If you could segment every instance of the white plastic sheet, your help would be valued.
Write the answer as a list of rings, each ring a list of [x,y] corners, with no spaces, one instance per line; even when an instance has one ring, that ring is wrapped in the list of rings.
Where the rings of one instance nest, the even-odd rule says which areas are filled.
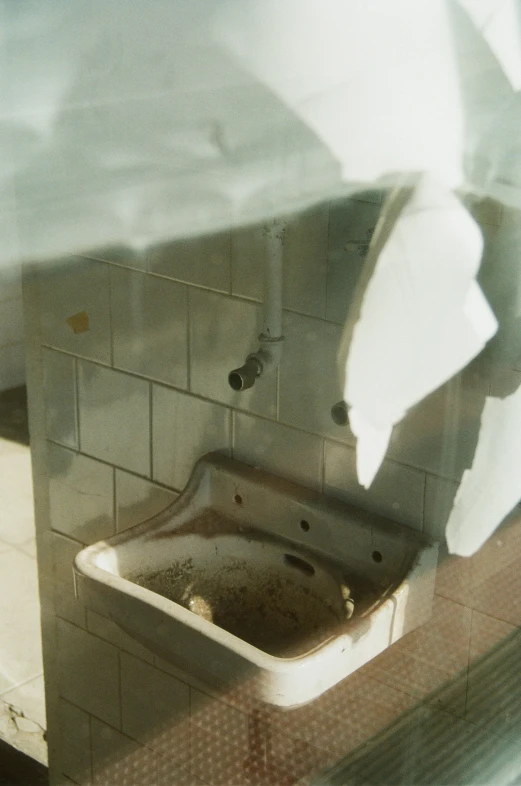
[[[478,354],[497,329],[497,322],[475,279],[481,259],[482,241],[479,227],[458,199],[444,187],[424,175],[416,185],[407,204],[397,218],[393,214],[388,220],[394,225],[387,231],[382,227],[369,253],[375,257],[374,271],[364,294],[359,321],[355,325],[345,368],[345,398],[353,431],[357,437],[357,465],[359,482],[366,487],[370,485],[383,459],[393,428],[404,416],[409,409],[450,378]]]
[[[503,399],[487,398],[482,414],[479,438],[471,470],[464,472],[446,528],[446,535],[449,552],[464,556],[470,556],[480,548],[519,500],[521,488],[519,469],[521,462],[521,387],[515,393]]]
[[[0,235],[0,266],[16,258],[46,258],[103,245],[145,245],[178,236],[195,235],[263,219],[380,182],[390,186],[407,173],[426,172],[448,187],[477,188],[515,201],[521,192],[521,179],[510,161],[517,153],[518,104],[512,88],[517,78],[513,58],[503,57],[511,82],[471,17],[455,0],[369,0],[186,0],[125,3],[121,0],[22,0],[16,3],[0,1],[0,150],[0,207],[4,221],[13,215],[19,228],[17,245]]]

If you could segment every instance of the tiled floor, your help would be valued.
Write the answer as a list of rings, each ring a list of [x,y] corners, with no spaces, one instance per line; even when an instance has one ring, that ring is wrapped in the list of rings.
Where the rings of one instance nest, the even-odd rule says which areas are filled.
[[[42,762],[46,761],[44,688],[40,628],[40,614],[35,543],[30,451],[28,446],[0,437],[0,701],[0,737]]]

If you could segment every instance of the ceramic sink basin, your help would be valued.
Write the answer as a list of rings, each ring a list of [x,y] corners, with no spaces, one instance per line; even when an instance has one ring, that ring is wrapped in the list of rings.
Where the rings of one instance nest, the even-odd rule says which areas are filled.
[[[129,530],[82,550],[75,559],[76,595],[85,606],[110,618],[122,629],[157,654],[213,687],[226,688],[246,678],[257,699],[283,707],[298,706],[315,698],[430,617],[437,559],[437,545],[429,542],[422,534],[372,513],[358,509],[219,454],[209,454],[200,459],[183,494],[162,513]]]

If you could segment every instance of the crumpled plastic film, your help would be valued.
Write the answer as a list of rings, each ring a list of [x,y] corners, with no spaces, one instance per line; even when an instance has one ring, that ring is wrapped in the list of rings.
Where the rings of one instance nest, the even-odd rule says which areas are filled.
[[[378,230],[366,264],[374,265],[372,275],[364,292],[359,317],[350,339],[347,360],[340,356],[340,365],[345,368],[345,398],[353,431],[357,437],[357,469],[360,483],[366,487],[371,484],[382,462],[393,428],[405,415],[409,409],[450,378],[480,352],[497,329],[497,321],[475,279],[481,259],[482,241],[479,227],[458,199],[443,186],[424,176],[419,179],[401,212],[388,218],[391,228]]]
[[[0,231],[0,266],[20,257],[33,260],[109,245],[144,246],[180,236],[198,235],[256,221],[377,184],[391,187],[406,173],[426,172],[445,185],[517,199],[521,181],[511,163],[517,152],[518,99],[509,80],[476,23],[457,0],[431,0],[426,4],[411,0],[324,0],[191,0],[124,3],[120,0],[28,0],[18,3],[0,2],[0,64],[3,85],[0,95],[0,201],[2,224],[16,217],[18,232],[14,245]],[[501,60],[514,73],[512,57]],[[498,35],[490,38],[497,50]]]

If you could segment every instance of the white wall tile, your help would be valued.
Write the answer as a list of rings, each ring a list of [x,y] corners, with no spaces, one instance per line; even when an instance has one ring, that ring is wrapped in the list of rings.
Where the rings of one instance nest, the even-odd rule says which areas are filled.
[[[261,301],[264,295],[264,273],[265,243],[264,232],[262,223],[238,228],[233,231],[231,243],[232,263],[232,294]]]
[[[100,262],[74,257],[62,259],[54,268],[40,267],[40,288],[43,342],[53,347],[64,350],[80,356],[106,363],[111,362],[109,303],[109,285],[108,266]],[[88,317],[88,329],[83,329],[79,324],[80,332],[75,332],[67,320],[84,312]]]
[[[8,267],[3,267],[0,273],[0,302],[6,300],[17,299],[22,300],[21,262],[16,265],[12,265]]]
[[[259,307],[253,303],[225,297],[209,292],[190,290],[190,343],[191,389],[196,394],[242,409],[270,417],[276,417],[276,375],[273,371],[259,378],[251,389],[240,392],[233,391],[228,382],[228,372],[243,365],[248,355],[258,349],[258,336],[261,330]]]
[[[521,371],[512,368],[501,362],[497,362],[492,369],[490,391],[491,396],[503,398],[512,394],[518,389],[521,384]]]
[[[57,533],[52,533],[53,574],[55,609],[57,615],[83,628],[86,628],[86,612],[84,607],[75,596],[73,569],[73,563],[76,556],[84,546],[77,542]]]
[[[146,480],[121,470],[116,469],[116,526],[118,531],[122,531],[142,522],[162,511],[176,499],[178,495],[174,492],[157,485]]]
[[[288,216],[284,240],[284,250],[283,269],[284,291],[283,302],[285,308],[320,317],[325,317],[326,299],[327,257],[329,206],[322,204],[298,214]],[[236,229],[232,236],[232,292],[237,295],[261,301],[264,297],[263,287],[266,247],[263,224]]]
[[[284,307],[302,313],[324,318],[326,314],[326,295],[329,204],[321,204],[289,218],[284,238],[284,264],[283,268],[284,284]]]
[[[110,272],[114,366],[180,387],[187,388],[187,291],[184,285],[151,276],[147,274],[113,267]]]
[[[73,357],[43,348],[42,352],[43,360],[44,392],[46,408],[47,437],[72,448],[78,448],[78,430],[76,400],[75,362]]]
[[[159,786],[157,779],[157,757],[154,752],[104,723],[93,718],[91,722],[92,756],[93,782],[96,786]]]
[[[24,338],[23,313],[22,299],[20,297],[7,300],[0,300],[0,347],[23,342]]]
[[[233,452],[234,458],[262,468],[313,488],[320,488],[322,477],[322,438],[285,426],[279,423],[264,420],[242,413],[234,412],[234,441]]]
[[[59,679],[59,689],[63,697],[98,718],[104,720],[112,726],[119,727],[120,717],[119,686],[119,665],[117,648],[64,620],[58,619],[57,624],[58,631]]]
[[[113,622],[105,617],[87,609],[87,628],[90,632],[114,645],[120,649],[125,651],[149,663],[153,663],[154,657],[146,648],[126,633]]]
[[[150,249],[148,253],[148,263],[150,271],[166,277],[224,292],[230,292],[231,284],[231,233],[227,231],[218,234],[195,237],[170,243]]]
[[[91,748],[89,715],[77,707],[60,698],[59,708],[60,712],[60,747],[59,751],[63,773],[78,783],[85,783],[90,781],[91,773]]]
[[[190,690],[188,685],[128,654],[122,652],[121,662],[122,730],[131,737],[166,755],[180,764],[190,758]]]
[[[97,249],[86,254],[79,255],[92,259],[104,261],[130,268],[141,270],[146,270],[147,265],[146,250],[144,249],[133,248],[122,246],[114,246],[106,248]]]
[[[348,426],[338,426],[331,417],[331,407],[343,399],[343,392],[338,380],[337,363],[337,355],[341,334],[341,327],[330,323],[296,314],[286,313],[284,319],[285,347],[279,370],[279,419],[288,425],[292,425],[303,430],[317,433],[350,443],[355,441]]]
[[[0,348],[0,391],[8,390],[24,384],[26,376],[25,359],[25,343],[20,343]]]
[[[50,516],[52,529],[70,536],[83,543],[90,544],[109,536],[115,532],[113,509],[114,505],[114,488],[112,467],[53,444],[48,444],[48,451]]]
[[[408,525],[422,531],[423,521],[425,474],[388,460],[384,461],[371,487],[367,490],[358,484],[356,473],[356,457],[354,448],[326,441],[325,446],[325,476],[324,489],[326,493],[339,497],[361,508],[379,513],[391,519]]]
[[[377,222],[381,205],[348,198],[331,203],[330,210],[328,252],[327,296],[327,319],[342,324],[345,320],[356,284],[362,268],[368,245]]]
[[[197,460],[204,454],[214,450],[230,453],[231,410],[219,405],[204,401],[183,393],[154,385],[153,390],[153,473],[154,479],[177,490],[183,489]]]
[[[148,382],[126,374],[82,361],[79,365],[79,378],[80,438],[82,451],[120,467],[146,476],[150,474],[149,388]]]
[[[424,523],[424,530],[434,539],[440,541],[444,541],[445,537],[445,530],[448,519],[459,484],[454,481],[448,480],[428,474],[426,476],[425,500]]]
[[[479,433],[481,415],[490,384],[488,378],[475,371],[470,366],[462,372],[410,410],[404,419],[394,428],[387,455],[401,462],[449,479],[459,480],[464,470],[471,466]]]

